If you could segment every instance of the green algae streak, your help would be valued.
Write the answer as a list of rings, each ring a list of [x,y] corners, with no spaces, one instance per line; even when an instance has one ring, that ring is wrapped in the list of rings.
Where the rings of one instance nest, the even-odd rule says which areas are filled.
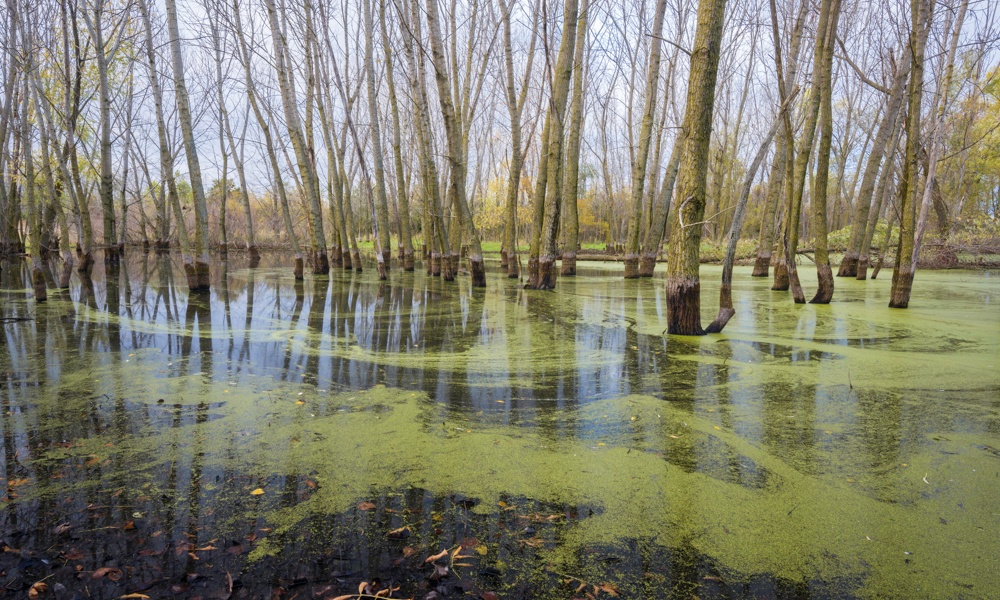
[[[32,323],[5,324],[0,370],[5,372],[3,428],[6,452],[5,480],[30,473],[7,509],[120,489],[139,513],[159,510],[150,498],[171,496],[170,505],[222,530],[255,519],[274,531],[249,554],[252,561],[274,556],[321,517],[341,514],[374,493],[413,488],[477,498],[476,513],[495,513],[503,498],[515,496],[594,509],[592,515],[572,523],[545,558],[557,570],[574,568],[583,549],[641,539],[668,548],[689,547],[727,572],[748,578],[761,575],[810,586],[826,595],[872,597],[986,597],[1000,586],[1000,281],[996,272],[919,272],[909,310],[887,309],[889,281],[838,280],[833,304],[797,306],[738,267],[733,294],[737,313],[723,334],[689,339],[663,338],[665,303],[661,280],[622,281],[613,267],[581,267],[579,277],[560,279],[556,293],[530,292],[493,276],[486,291],[394,271],[389,286],[348,272],[311,280],[300,291],[283,271],[231,271],[224,296],[217,285],[210,298],[189,298],[168,281],[122,281],[131,290],[111,306],[76,295],[37,306]],[[714,316],[719,268],[703,267],[703,320]],[[305,477],[316,484],[307,496],[291,489]]]

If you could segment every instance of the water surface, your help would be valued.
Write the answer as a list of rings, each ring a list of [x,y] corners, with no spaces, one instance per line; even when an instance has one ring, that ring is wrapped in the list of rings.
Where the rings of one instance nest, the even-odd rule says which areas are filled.
[[[134,254],[117,274],[95,276],[36,307],[21,264],[0,271],[0,429],[4,441],[0,454],[0,529],[5,589],[17,595],[39,579],[66,587],[65,597],[115,598],[130,592],[157,597],[325,597],[351,593],[374,577],[401,587],[395,597],[497,593],[503,598],[568,598],[578,595],[641,597],[990,597],[1000,586],[1000,276],[988,271],[919,272],[909,310],[888,310],[889,272],[877,281],[838,280],[833,304],[798,306],[740,267],[734,275],[736,315],[721,336],[665,338],[663,279],[622,281],[619,265],[581,265],[578,278],[560,278],[556,292],[526,291],[492,271],[486,291],[396,270],[381,284],[372,270],[294,281],[283,257],[266,257],[262,268],[249,270],[240,256],[213,265],[213,291],[190,296],[175,259]],[[714,317],[719,268],[702,267],[704,323]],[[450,572],[441,580],[425,557],[460,546],[460,554],[437,561]],[[804,265],[804,286],[816,284]]]

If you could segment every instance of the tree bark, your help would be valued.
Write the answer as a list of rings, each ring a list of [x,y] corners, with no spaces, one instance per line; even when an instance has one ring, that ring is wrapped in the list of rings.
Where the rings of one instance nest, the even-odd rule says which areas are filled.
[[[639,277],[639,258],[642,215],[642,199],[646,178],[649,149],[651,141],[658,93],[663,24],[666,7],[666,0],[657,0],[653,21],[643,114],[637,151],[632,168],[631,195],[629,206],[629,219],[624,266],[626,279]]]
[[[579,184],[579,170],[585,101],[584,90],[588,69],[586,64],[585,51],[590,0],[582,0],[574,50],[573,85],[573,96],[568,135],[562,196],[566,205],[563,222],[565,242],[560,274],[566,276],[576,276],[577,251],[579,244],[578,192]]]
[[[681,157],[676,186],[679,202],[672,225],[666,277],[668,333],[684,335],[704,335],[700,320],[699,248],[704,214],[710,139],[719,59],[726,0],[699,0],[696,34],[692,51],[685,116],[682,130]]]
[[[900,234],[890,296],[889,308],[908,308],[916,264],[914,260],[916,213],[916,206],[920,196],[919,180],[920,126],[924,71],[924,53],[932,16],[929,0],[911,0],[911,22],[910,47],[913,52],[910,83],[908,92],[907,141],[899,207],[900,223]]]
[[[167,21],[170,41],[176,101],[190,177],[195,213],[195,258],[194,273],[188,273],[189,288],[193,291],[208,290],[210,286],[208,223],[208,214],[196,143],[194,137],[190,105],[185,81],[184,70],[176,7],[176,0],[166,0]],[[182,215],[178,213],[178,219],[182,219]]]

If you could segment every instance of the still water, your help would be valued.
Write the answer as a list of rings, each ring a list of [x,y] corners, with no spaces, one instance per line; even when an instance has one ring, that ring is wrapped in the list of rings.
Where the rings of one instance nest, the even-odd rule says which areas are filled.
[[[265,257],[262,268],[249,270],[240,256],[214,263],[212,292],[189,296],[177,259],[136,253],[109,277],[98,265],[92,279],[35,306],[22,264],[5,264],[0,276],[0,548],[1,592],[17,598],[43,577],[55,597],[325,598],[357,593],[362,581],[400,589],[392,597],[611,598],[997,597],[1000,574],[1000,273],[985,271],[919,272],[909,310],[886,309],[890,274],[870,283],[839,279],[830,306],[797,306],[740,267],[734,277],[735,316],[721,336],[665,338],[663,279],[622,281],[619,265],[581,264],[577,278],[560,278],[556,292],[527,291],[491,271],[486,290],[396,270],[381,284],[372,269],[294,281],[284,256]],[[703,322],[714,317],[720,269],[703,266]]]

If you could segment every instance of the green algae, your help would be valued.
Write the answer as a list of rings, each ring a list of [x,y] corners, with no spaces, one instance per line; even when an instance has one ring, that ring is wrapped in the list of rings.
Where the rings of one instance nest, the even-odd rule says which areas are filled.
[[[6,325],[1,370],[19,375],[4,382],[4,438],[27,437],[19,461],[36,474],[11,502],[25,506],[54,495],[90,493],[128,487],[134,499],[175,493],[175,503],[229,507],[220,528],[257,518],[275,532],[254,547],[254,561],[278,554],[316,518],[341,514],[372,494],[417,487],[441,496],[458,493],[481,500],[473,510],[488,515],[508,496],[595,507],[594,514],[570,524],[546,557],[553,565],[577,565],[582,550],[640,538],[668,548],[689,548],[744,578],[764,574],[794,582],[856,582],[835,593],[871,597],[980,597],[999,587],[1000,459],[987,449],[1000,446],[1000,317],[990,303],[998,293],[989,273],[920,273],[911,310],[885,309],[887,281],[842,283],[830,307],[799,307],[737,270],[736,315],[723,335],[694,339],[663,339],[663,286],[657,281],[624,282],[604,268],[561,281],[556,294],[525,293],[500,280],[484,293],[398,273],[390,290],[342,273],[311,284],[299,297],[285,289],[269,299],[281,314],[259,313],[261,289],[253,308],[235,303],[220,317],[215,299],[201,307],[178,307],[176,319],[152,319],[61,302],[48,305],[33,327]],[[199,490],[179,492],[163,474],[179,467],[193,480],[198,469],[238,478],[239,486],[201,474]],[[261,346],[272,360],[243,361],[227,346],[238,337]],[[317,486],[307,497],[289,501],[284,482],[307,478]],[[77,339],[64,331],[67,313],[77,328],[95,329]],[[233,272],[230,277],[260,287],[261,274]],[[706,280],[703,311],[709,319],[714,289]],[[146,342],[128,343],[128,335],[148,336]],[[88,348],[79,356],[61,348]]]

